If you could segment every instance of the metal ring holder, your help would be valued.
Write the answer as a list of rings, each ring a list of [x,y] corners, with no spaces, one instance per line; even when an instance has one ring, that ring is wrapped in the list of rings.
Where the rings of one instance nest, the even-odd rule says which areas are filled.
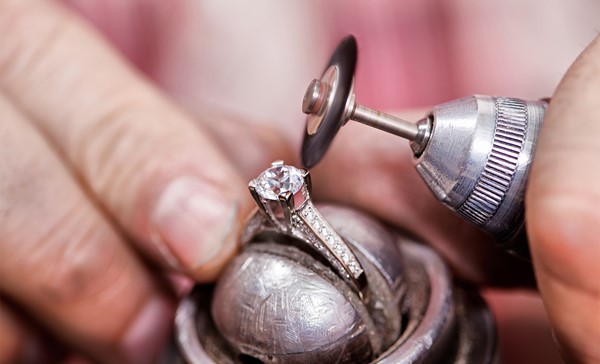
[[[447,268],[435,252],[394,231],[389,230],[374,220],[354,210],[332,206],[318,206],[322,213],[345,240],[351,244],[365,270],[371,291],[363,300],[320,258],[290,241],[280,241],[281,236],[266,234],[255,238],[230,264],[215,287],[198,285],[181,303],[176,316],[174,342],[170,352],[166,353],[164,362],[195,363],[321,363],[325,362],[348,363],[497,363],[496,333],[493,318],[482,300],[475,292],[455,285]]]

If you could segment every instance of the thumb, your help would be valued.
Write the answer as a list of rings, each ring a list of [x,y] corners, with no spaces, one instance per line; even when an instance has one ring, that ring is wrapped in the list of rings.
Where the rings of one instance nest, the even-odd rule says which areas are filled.
[[[600,362],[600,280],[600,207],[600,83],[600,37],[597,37],[587,48],[570,68],[556,91],[548,110],[540,136],[526,201],[529,238],[540,291],[555,331],[555,336],[566,359],[578,363]]]

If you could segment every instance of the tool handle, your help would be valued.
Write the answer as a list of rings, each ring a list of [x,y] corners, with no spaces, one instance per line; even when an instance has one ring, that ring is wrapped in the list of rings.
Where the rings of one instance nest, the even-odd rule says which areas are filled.
[[[444,204],[461,216],[494,236],[499,246],[525,259],[530,259],[524,225],[524,195],[538,134],[547,106],[547,101],[529,101],[506,97],[471,96],[434,107],[428,117],[431,127],[429,139],[421,154],[416,157],[416,168],[435,196]]]

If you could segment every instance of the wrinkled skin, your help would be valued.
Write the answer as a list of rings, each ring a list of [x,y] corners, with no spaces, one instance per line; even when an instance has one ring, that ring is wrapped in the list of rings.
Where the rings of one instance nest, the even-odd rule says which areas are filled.
[[[535,270],[493,248],[485,236],[438,205],[413,170],[408,149],[394,137],[356,125],[347,125],[313,175],[316,198],[352,205],[367,211],[431,244],[445,257],[459,277],[481,286],[530,287],[515,294],[490,290],[485,293],[498,320],[503,353],[507,362],[560,362],[559,354],[572,363],[600,362],[600,269],[597,264],[600,254],[600,108],[600,38],[595,39],[570,66],[558,86],[544,80],[543,67],[531,69],[526,62],[500,62],[493,51],[481,46],[474,55],[466,50],[488,35],[495,37],[500,55],[519,45],[500,42],[502,34],[487,33],[477,18],[478,7],[470,15],[462,2],[410,4],[391,12],[371,10],[363,5],[309,9],[297,4],[292,15],[275,6],[270,30],[237,42],[253,46],[244,50],[204,57],[203,50],[236,48],[227,42],[248,30],[223,35],[197,32],[211,28],[235,29],[235,21],[198,26],[214,8],[189,1],[69,1],[62,4],[46,1],[0,0],[0,286],[3,298],[0,307],[0,358],[1,362],[92,360],[104,362],[152,362],[168,336],[177,295],[192,281],[211,282],[236,250],[237,236],[252,206],[245,183],[276,158],[295,164],[302,124],[288,125],[307,82],[320,68],[325,54],[339,35],[353,31],[364,45],[356,83],[357,96],[370,106],[397,109],[427,105],[475,92],[502,93],[533,98],[553,93],[539,143],[526,198],[527,225]],[[258,86],[277,91],[266,101],[233,93]],[[327,33],[320,22],[289,21],[310,14],[329,26]],[[252,65],[263,64],[273,73],[252,73]],[[414,121],[423,112],[399,112]],[[481,72],[478,61],[499,72]],[[291,53],[293,62],[274,62]],[[513,16],[498,14],[498,25]],[[274,43],[274,56],[262,47]],[[559,350],[553,349],[550,324]],[[389,44],[403,44],[398,53]],[[555,64],[564,62],[558,51]],[[225,113],[213,105],[229,108]]]

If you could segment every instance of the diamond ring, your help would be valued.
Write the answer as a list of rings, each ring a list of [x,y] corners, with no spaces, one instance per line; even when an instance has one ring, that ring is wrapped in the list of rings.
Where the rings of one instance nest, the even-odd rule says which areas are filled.
[[[251,236],[264,225],[268,225],[281,233],[290,235],[309,244],[327,260],[342,278],[349,281],[359,289],[364,286],[364,271],[356,256],[345,241],[325,219],[316,208],[310,198],[311,184],[309,171],[284,164],[283,161],[275,161],[255,179],[249,182],[249,189],[259,208],[257,212],[248,224],[247,230],[242,238],[245,242],[249,241]]]

